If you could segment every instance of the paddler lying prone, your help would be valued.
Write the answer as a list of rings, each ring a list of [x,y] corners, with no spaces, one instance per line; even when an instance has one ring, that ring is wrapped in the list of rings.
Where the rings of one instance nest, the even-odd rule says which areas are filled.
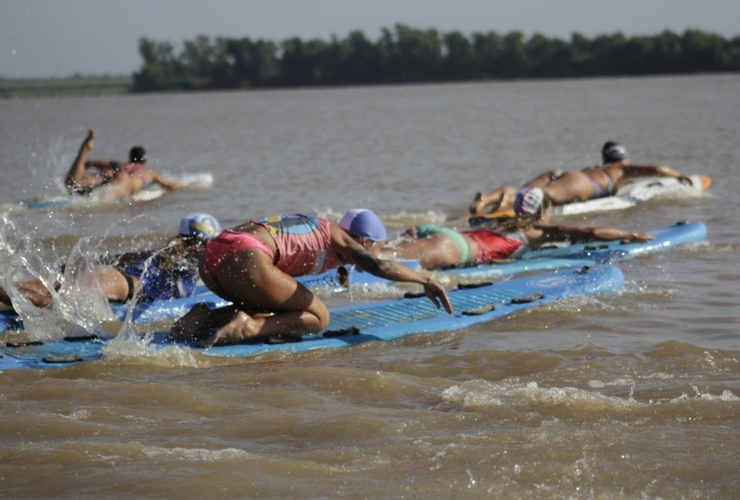
[[[180,221],[178,234],[163,247],[159,249],[125,253],[117,256],[104,258],[94,266],[91,273],[78,285],[85,289],[100,290],[110,302],[117,303],[127,302],[134,298],[141,302],[147,302],[192,296],[198,280],[198,261],[207,240],[220,232],[221,228],[217,220],[208,214],[191,214]],[[45,308],[53,305],[53,296],[48,287],[40,280],[13,282],[14,288],[27,300],[37,307]],[[12,306],[12,300],[6,289],[0,286],[0,302]],[[55,291],[63,285],[57,279],[53,284]]]
[[[348,264],[355,265],[361,270],[389,280],[422,284],[428,299],[451,314],[452,308],[444,288],[435,280],[392,261],[380,260],[376,255],[387,238],[385,227],[377,215],[368,210],[356,209],[347,212],[337,224],[326,219],[300,214],[282,215],[257,219],[225,231],[207,242],[200,264],[200,277],[210,290],[234,305],[212,310],[203,303],[196,304],[191,311],[173,325],[170,337],[176,340],[192,340],[199,331],[208,331],[202,345],[207,346],[236,343],[275,336],[297,336],[320,332],[328,326],[330,313],[323,301],[293,277],[317,274]]]
[[[470,218],[471,228],[461,231],[429,224],[424,224],[410,229],[399,239],[391,242],[382,248],[380,258],[418,260],[424,269],[430,270],[454,267],[466,267],[493,263],[497,260],[517,258],[530,249],[536,249],[554,242],[570,242],[575,243],[595,241],[621,240],[643,242],[653,239],[649,234],[608,227],[580,227],[547,224],[552,204],[548,196],[540,188],[524,188],[515,195],[514,205],[515,217],[486,218]]]
[[[110,201],[127,197],[140,191],[151,183],[157,184],[168,190],[174,190],[181,187],[179,183],[168,179],[146,167],[147,158],[145,150],[140,146],[135,146],[130,150],[128,163],[121,163],[110,160],[87,160],[87,156],[93,147],[94,131],[90,129],[87,136],[82,143],[76,157],[65,178],[65,185],[69,193],[75,195],[88,195],[94,192],[99,196],[101,200]]]
[[[597,166],[576,170],[563,171],[559,169],[546,172],[536,177],[520,188],[506,185],[488,193],[478,192],[469,207],[469,214],[474,215],[484,215],[511,209],[516,195],[522,188],[533,187],[542,189],[555,206],[573,202],[590,200],[614,195],[626,181],[641,177],[655,176],[676,178],[682,182],[692,185],[692,181],[689,176],[665,165],[631,165],[624,147],[610,140],[604,144],[601,151],[603,163]]]

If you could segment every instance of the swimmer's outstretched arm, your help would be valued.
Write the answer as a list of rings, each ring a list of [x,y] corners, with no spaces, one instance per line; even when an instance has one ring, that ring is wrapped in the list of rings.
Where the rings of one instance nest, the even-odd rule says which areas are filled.
[[[331,225],[333,248],[347,262],[357,265],[360,270],[373,274],[379,277],[395,281],[417,283],[422,285],[427,296],[437,307],[442,306],[448,313],[452,314],[452,307],[444,287],[431,277],[423,275],[401,264],[388,260],[379,259],[366,250],[363,246],[336,225]]]
[[[594,241],[604,241],[621,240],[641,242],[645,242],[654,239],[654,237],[644,232],[631,231],[607,226],[591,227],[561,226],[537,224],[525,233],[529,241],[530,247],[536,248],[544,244],[556,241],[569,241],[575,243],[580,243]]]
[[[175,181],[166,178],[154,172],[150,171],[152,174],[152,182],[153,182],[163,187],[168,190],[174,190],[179,189],[183,186],[181,184]]]

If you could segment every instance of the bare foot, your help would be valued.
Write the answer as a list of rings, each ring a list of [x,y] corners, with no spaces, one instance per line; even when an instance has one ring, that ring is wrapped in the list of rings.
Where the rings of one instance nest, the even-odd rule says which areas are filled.
[[[176,321],[171,328],[168,338],[172,340],[188,340],[192,338],[195,333],[209,327],[211,316],[211,311],[205,303],[199,302],[193,306],[191,310],[181,318]]]
[[[93,140],[95,136],[94,130],[93,129],[89,129],[88,134],[84,141],[83,142],[83,148],[87,149],[89,151],[93,149]]]
[[[468,208],[469,213],[474,214],[478,213],[482,208],[483,193],[478,191],[475,195],[473,202],[471,202]]]
[[[222,345],[235,344],[254,337],[258,334],[259,328],[254,319],[243,311],[237,311],[232,320],[212,335],[200,343],[204,347],[210,347],[214,345]]]

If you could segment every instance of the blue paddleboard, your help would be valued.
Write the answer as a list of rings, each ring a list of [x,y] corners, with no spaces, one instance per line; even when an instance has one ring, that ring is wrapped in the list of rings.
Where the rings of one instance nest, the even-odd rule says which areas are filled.
[[[612,262],[616,260],[633,258],[646,253],[668,250],[682,243],[703,241],[706,237],[707,229],[703,223],[677,223],[647,230],[655,239],[645,243],[623,243],[619,241],[585,243],[553,248],[533,250],[527,253],[518,261],[490,265],[451,269],[439,272],[475,279],[483,279],[509,276],[519,273],[581,266],[593,262]],[[196,302],[205,302],[211,307],[217,307],[227,303],[200,285],[195,296],[186,298],[137,304],[132,313],[132,321],[136,323],[145,323],[169,319],[184,315]],[[310,288],[323,286],[333,288],[341,288],[336,270],[332,270],[325,273],[297,278],[301,282]],[[353,286],[361,286],[393,283],[368,273],[359,272],[353,269],[348,276]],[[22,329],[22,322],[13,311],[0,312],[0,331]],[[116,320],[123,321],[128,313],[128,306],[112,306]],[[418,269],[418,261],[402,261],[403,265]]]
[[[229,303],[208,290],[204,285],[198,285],[194,296],[183,298],[136,304],[131,314],[131,321],[135,323],[147,323],[180,317],[189,311],[192,306],[199,302],[204,302],[211,308],[224,306]],[[577,267],[590,264],[594,261],[586,259],[539,259],[528,261],[518,261],[466,268],[458,268],[440,271],[444,274],[451,274],[473,279],[482,279],[504,277],[519,273],[558,269],[568,267]],[[296,279],[309,288],[325,287],[335,290],[344,290],[341,284],[336,270],[331,270],[320,274],[300,277]],[[353,287],[364,287],[378,285],[390,285],[394,282],[352,268],[349,272],[349,281]],[[13,310],[0,311],[0,331],[23,330],[23,322]],[[111,305],[115,320],[125,321],[129,312],[129,305]],[[401,263],[413,269],[419,268],[418,261],[401,261]]]
[[[648,253],[667,250],[684,243],[704,241],[707,234],[707,229],[705,224],[698,222],[681,222],[644,231],[655,238],[645,243],[624,243],[620,240],[574,244],[567,246],[532,250],[524,254],[522,259],[564,258],[590,259],[596,262],[605,263],[617,260],[630,259]]]
[[[223,357],[244,357],[272,351],[302,352],[317,349],[343,348],[370,341],[388,341],[414,334],[456,330],[502,317],[524,308],[576,296],[617,291],[623,284],[623,275],[617,267],[598,265],[578,269],[572,268],[494,283],[478,284],[474,287],[451,290],[448,295],[455,311],[449,316],[444,310],[436,308],[425,296],[398,299],[332,309],[329,328],[321,334],[306,336],[296,342],[278,343],[264,342],[215,347],[205,349],[189,346],[207,355]],[[0,370],[42,368],[68,365],[101,358],[103,349],[111,340],[83,338],[41,344],[23,345],[6,344],[0,352]],[[148,334],[153,347],[173,345],[165,339],[167,332]]]

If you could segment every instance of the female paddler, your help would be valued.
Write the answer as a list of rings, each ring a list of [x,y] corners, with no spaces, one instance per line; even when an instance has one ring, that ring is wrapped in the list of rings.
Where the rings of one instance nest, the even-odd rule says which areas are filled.
[[[191,311],[173,325],[170,337],[176,340],[190,340],[201,330],[218,329],[200,342],[204,346],[230,344],[274,336],[296,336],[321,332],[328,326],[330,314],[325,304],[305,286],[296,281],[294,277],[320,273],[348,264],[386,279],[422,284],[428,298],[438,307],[442,306],[449,314],[453,310],[444,289],[437,281],[392,261],[378,259],[377,254],[388,236],[382,221],[371,210],[353,209],[346,213],[338,224],[322,218],[301,214],[281,215],[257,219],[224,231],[208,242],[200,261],[199,274],[209,289],[233,305],[211,310],[203,303],[196,304]]]

